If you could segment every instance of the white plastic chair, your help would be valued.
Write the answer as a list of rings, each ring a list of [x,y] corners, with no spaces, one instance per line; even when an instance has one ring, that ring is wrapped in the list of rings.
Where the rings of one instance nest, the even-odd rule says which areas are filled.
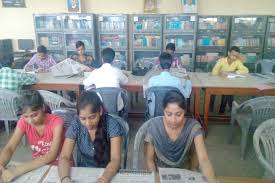
[[[74,103],[70,101],[55,93],[49,91],[43,90],[38,90],[40,94],[41,94],[44,99],[45,103],[49,106],[51,110],[53,110],[64,107],[69,107],[74,108],[76,107],[76,103]]]
[[[20,95],[17,93],[13,91],[5,89],[0,89],[0,120],[3,120],[5,124],[5,129],[8,136],[10,133],[10,128],[9,121],[17,121],[18,119],[17,112]]]
[[[261,67],[261,73],[264,74],[272,73],[272,71],[275,65],[275,61],[274,60],[264,59],[262,60],[260,60],[255,63],[255,72],[256,74],[257,70],[259,63]]]
[[[124,132],[123,139],[123,149],[124,153],[123,164],[123,168],[126,169],[127,160],[128,156],[128,150],[129,134],[129,127],[128,123],[124,119],[119,116],[112,114],[108,114],[117,120],[122,128],[123,128]]]
[[[254,149],[256,153],[256,155],[261,165],[265,168],[265,172],[263,178],[275,180],[275,118],[267,120],[260,125],[258,127],[255,132],[253,136],[253,141]]]
[[[151,120],[147,121],[143,124],[142,125],[138,130],[135,137],[134,141],[133,158],[133,162],[132,169],[138,170],[142,168],[138,166],[139,162],[142,161],[143,158],[145,158],[141,156],[144,155],[144,139],[147,132],[148,126],[150,122],[150,121]]]

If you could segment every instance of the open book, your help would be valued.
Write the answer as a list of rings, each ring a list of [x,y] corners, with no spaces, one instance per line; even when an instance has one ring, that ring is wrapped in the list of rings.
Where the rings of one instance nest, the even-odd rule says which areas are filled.
[[[86,66],[83,65],[69,58],[66,59],[51,67],[50,70],[55,77],[68,76],[68,77],[70,76],[77,75],[81,73],[85,70]]]

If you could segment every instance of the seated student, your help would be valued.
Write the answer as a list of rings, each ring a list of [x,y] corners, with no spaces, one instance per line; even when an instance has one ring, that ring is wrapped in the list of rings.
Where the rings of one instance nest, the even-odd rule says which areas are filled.
[[[75,44],[77,50],[77,54],[72,55],[71,58],[76,61],[80,63],[89,67],[89,68],[86,69],[87,72],[93,70],[95,66],[95,62],[93,56],[87,55],[85,52],[85,44],[81,41],[77,41]]]
[[[23,86],[27,85],[31,85],[37,82],[38,81],[35,75],[31,74],[17,72],[17,71],[11,68],[12,62],[13,61],[6,61],[8,62],[3,64],[4,67],[0,69],[0,88],[11,90],[17,92],[21,92],[23,88]]]
[[[114,59],[115,55],[115,53],[113,49],[109,48],[104,48],[101,53],[103,64],[100,68],[93,70],[89,76],[83,81],[85,88],[88,88],[94,85],[94,87],[98,88],[105,87],[120,87],[120,85],[125,85],[128,81],[128,80],[127,76],[123,74],[123,73],[120,69],[116,68],[111,65]]]
[[[93,70],[90,74],[83,82],[85,89],[97,88],[108,87],[119,87],[128,83],[128,77],[119,69],[111,65],[114,59],[115,55],[115,53],[113,49],[109,48],[104,48],[101,53],[103,64],[100,68]],[[123,101],[121,96],[118,97],[118,102],[117,107],[120,112],[124,107]]]
[[[233,46],[229,49],[228,54],[228,56],[220,59],[217,62],[212,71],[212,75],[218,75],[222,77],[225,77],[230,73],[234,72],[238,74],[246,74],[250,71],[243,65],[243,62],[244,58],[240,55],[240,51],[239,47],[235,46]],[[227,102],[229,103],[229,107],[232,108],[233,96],[223,96],[222,99],[220,108],[219,112],[222,113],[226,112],[225,111],[226,106]]]
[[[162,71],[159,75],[151,77],[148,82],[148,87],[159,86],[170,86],[178,88],[181,91],[185,98],[189,98],[192,90],[192,84],[188,76],[185,76],[183,82],[181,79],[171,75],[169,72],[170,69],[172,64],[172,56],[168,53],[164,52],[159,56],[160,64]]]
[[[201,169],[203,174],[206,178],[209,183],[216,183],[217,179],[216,178],[210,161],[209,161],[203,138],[203,132],[200,125],[195,119],[185,118],[185,100],[183,95],[178,91],[173,90],[168,92],[165,96],[163,101],[164,115],[150,119],[144,141],[145,141],[145,158],[147,167],[149,171],[158,172],[157,167],[178,168],[186,168],[191,162],[191,169],[196,169],[194,162],[190,161],[190,151],[192,146],[194,146],[195,150],[199,163]]]
[[[182,68],[182,64],[180,58],[178,57],[174,54],[175,50],[175,44],[173,43],[168,43],[166,46],[166,52],[172,55],[172,63],[171,68]],[[160,68],[160,61],[159,58],[156,62],[157,67]]]
[[[49,68],[54,65],[56,64],[56,62],[51,56],[47,54],[47,48],[45,46],[41,45],[37,47],[37,52],[31,59],[24,67],[24,70],[27,71],[44,72],[49,72]]]
[[[2,173],[2,178],[4,182],[9,182],[21,175],[25,173],[38,168],[44,165],[49,164],[57,164],[57,157],[61,149],[63,136],[63,121],[60,117],[50,114],[46,113],[46,106],[42,97],[38,91],[30,91],[25,94],[22,100],[22,115],[18,122],[15,130],[11,138],[7,144],[1,152],[0,157],[0,169]],[[26,162],[11,169],[4,169],[6,165],[7,165],[21,140],[24,135],[25,135],[32,151],[32,156],[33,160]]]
[[[75,146],[77,146],[77,166],[82,167],[104,167],[105,169],[103,175],[99,178],[98,183],[108,183],[116,173],[120,167],[121,159],[121,146],[123,133],[123,130],[119,123],[112,117],[105,113],[102,102],[96,92],[90,91],[84,91],[79,98],[77,105],[77,109],[79,117],[73,121],[71,125],[68,129],[65,136],[66,138],[60,156],[58,169],[60,178],[62,183],[71,183],[72,181],[70,177],[70,165],[69,161]]]

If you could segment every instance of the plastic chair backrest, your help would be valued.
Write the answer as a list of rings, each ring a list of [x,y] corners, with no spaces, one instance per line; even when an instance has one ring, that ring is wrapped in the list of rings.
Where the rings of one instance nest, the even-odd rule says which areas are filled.
[[[253,136],[253,141],[254,149],[256,153],[256,155],[261,164],[266,169],[266,173],[265,174],[266,178],[270,178],[274,180],[275,180],[275,118],[267,120],[260,125],[259,126],[256,130]]]
[[[260,64],[261,68],[261,72],[262,74],[271,73],[273,70],[275,63],[275,61],[274,60],[264,59],[262,60],[261,60],[255,63],[255,72],[257,72],[258,65]]]
[[[17,93],[13,91],[5,89],[0,89],[0,120],[8,120],[12,121],[14,120],[18,120],[18,106],[20,98],[20,95]]]
[[[209,63],[208,61],[206,68],[207,72],[212,72],[212,71],[214,67],[217,62],[218,61],[210,61]]]
[[[54,110],[53,109],[52,114],[53,114],[57,115],[63,118],[64,122],[64,128],[66,129],[70,126],[72,121],[74,121],[71,119],[77,118],[77,113],[76,109],[66,108],[59,108]]]
[[[128,150],[129,134],[129,126],[127,122],[125,120],[118,116],[117,115],[109,114],[111,116],[117,120],[122,128],[123,128],[124,132],[123,146],[124,156],[123,164],[123,168],[126,169],[127,159],[128,154]]]
[[[55,93],[49,91],[43,90],[38,90],[40,94],[41,94],[44,99],[45,103],[49,106],[51,110],[53,110],[64,107],[76,107],[76,104]]]
[[[145,91],[146,103],[146,110],[145,115],[146,119],[148,119],[152,117],[161,116],[163,115],[163,104],[162,104],[164,96],[165,96],[168,91],[175,90],[179,90],[175,87],[167,86],[154,86],[149,88]],[[153,116],[150,116],[149,111],[149,103],[152,102],[151,99],[152,96],[155,96],[155,100],[154,111],[153,109],[154,113]]]
[[[145,152],[140,152],[140,150],[144,148],[141,147],[144,146],[144,139],[147,132],[148,126],[150,122],[150,121],[151,120],[147,121],[143,124],[142,125],[138,130],[136,134],[134,142],[133,157],[133,163],[132,168],[137,170],[138,168],[139,170],[138,164],[141,158],[140,159],[140,155],[143,155],[144,153]]]
[[[112,87],[101,87],[103,88],[99,88],[91,89],[96,92],[100,95],[103,102],[105,108],[109,114],[112,114],[120,116],[126,119],[127,119],[128,115],[128,94],[126,90],[122,88]],[[120,115],[119,112],[117,105],[118,101],[118,97],[120,93],[121,96],[123,101],[124,109],[123,114]]]
[[[275,97],[273,96],[262,96],[264,97],[259,97],[251,99],[241,104],[237,110],[240,111],[244,111],[248,109],[251,110],[251,114],[252,120],[251,125],[252,127],[256,127],[264,121],[268,119],[275,118]]]

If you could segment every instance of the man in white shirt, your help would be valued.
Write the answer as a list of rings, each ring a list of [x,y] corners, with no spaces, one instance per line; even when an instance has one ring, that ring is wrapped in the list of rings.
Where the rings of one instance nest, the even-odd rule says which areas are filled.
[[[127,84],[128,80],[127,76],[119,69],[114,67],[111,65],[114,59],[115,55],[115,53],[113,49],[109,48],[104,48],[101,53],[103,64],[100,68],[93,70],[90,74],[83,82],[85,89],[87,89],[93,87],[99,88],[104,87],[119,87],[123,85]]]
[[[128,78],[120,69],[116,68],[111,65],[113,61],[115,56],[115,51],[111,48],[104,48],[101,53],[103,64],[100,68],[93,70],[87,78],[83,80],[84,87],[86,90],[91,88],[112,87],[119,87],[128,83]],[[118,100],[118,109],[120,110],[122,109],[124,105],[121,97],[119,97]]]

